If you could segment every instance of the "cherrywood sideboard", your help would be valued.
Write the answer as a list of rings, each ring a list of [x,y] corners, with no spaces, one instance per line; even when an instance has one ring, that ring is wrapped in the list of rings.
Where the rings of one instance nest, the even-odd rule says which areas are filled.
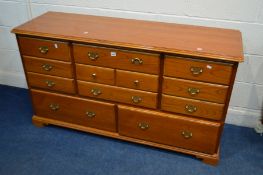
[[[243,54],[241,33],[235,30],[176,24],[106,17],[54,12],[48,12],[32,20],[13,29],[12,32],[16,34],[29,90],[31,94],[34,111],[33,122],[36,126],[42,126],[50,124],[74,129],[105,136],[193,155],[201,159],[206,163],[214,165],[218,163],[220,140],[239,61],[243,62]]]

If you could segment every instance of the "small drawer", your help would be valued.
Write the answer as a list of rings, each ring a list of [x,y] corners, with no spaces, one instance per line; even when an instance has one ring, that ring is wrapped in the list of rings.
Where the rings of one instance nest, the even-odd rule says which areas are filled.
[[[29,56],[33,56],[47,58],[56,59],[54,60],[70,61],[70,51],[69,46],[67,42],[56,41],[50,40],[39,39],[24,37],[19,37],[18,39],[20,48],[20,52],[24,55]]]
[[[78,64],[76,64],[76,71],[77,79],[80,80],[90,81],[93,82],[105,84],[114,85],[114,77],[115,77],[114,73],[114,69],[109,68],[105,68],[94,66]]]
[[[68,93],[72,94],[75,93],[74,82],[73,84],[73,79],[63,78],[58,77],[54,76],[45,75],[29,72],[27,74],[28,79],[28,83],[30,87],[40,88],[45,89],[62,92]]]
[[[221,120],[223,115],[224,109],[224,105],[215,103],[208,102],[197,100],[189,99],[178,97],[166,95],[162,95],[161,109],[165,111],[167,111],[184,114],[198,117],[216,120]]]
[[[118,127],[120,135],[136,138],[144,140],[178,147],[191,150],[196,151],[212,154],[216,153],[218,140],[221,127],[220,123],[190,118],[169,114],[147,110],[123,106],[118,105]]]
[[[133,90],[125,88],[122,88],[114,86],[105,85],[94,83],[79,81],[78,82],[78,86],[79,94],[85,96],[113,101],[123,103],[151,108],[156,108],[157,102],[157,94],[155,93],[141,91],[137,90]]]
[[[167,56],[165,57],[164,66],[164,75],[174,77],[188,79],[193,80],[197,80],[207,82],[229,85],[230,84],[233,67],[233,64],[212,62],[208,61],[199,61],[192,59],[181,58],[177,57]]]
[[[85,45],[74,44],[73,46],[74,54],[74,58],[76,63],[87,64],[99,66],[129,70],[140,72],[155,74],[159,74],[159,62],[160,62],[158,54],[144,53],[140,52],[136,52],[121,50],[109,48],[98,47]]]
[[[157,75],[153,75],[140,73],[126,71],[118,70],[116,72],[116,85],[121,87],[125,87],[135,89],[147,91],[156,92],[158,91],[158,80],[159,80]]]
[[[68,62],[56,61],[53,60],[36,58],[36,57],[23,56],[24,64],[26,71],[31,72],[33,72],[45,74],[58,76],[67,78],[71,78],[73,77],[72,68],[72,64]]]
[[[189,98],[196,99],[204,100],[214,102],[221,103],[225,103],[225,102],[227,95],[228,90],[228,86],[205,83],[187,80],[174,78],[164,77],[163,82],[163,93],[165,94],[172,95]]]
[[[58,94],[46,92],[35,90],[31,90],[32,98],[36,115],[66,122],[79,125],[110,131],[114,132],[116,131],[115,106],[114,104],[107,103],[90,100]]]

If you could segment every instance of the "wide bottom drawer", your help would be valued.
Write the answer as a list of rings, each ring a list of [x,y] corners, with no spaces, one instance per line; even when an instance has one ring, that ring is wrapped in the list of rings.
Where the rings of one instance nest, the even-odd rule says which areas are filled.
[[[113,104],[84,99],[80,98],[63,95],[52,93],[36,90],[31,90],[32,97],[35,113],[40,116],[72,123],[89,127],[93,127],[99,129],[110,131],[116,131],[115,110],[115,105]]]
[[[221,124],[216,122],[212,122],[196,119],[184,117],[177,115],[168,114],[149,110],[145,110],[136,108],[123,106],[118,106],[118,124],[119,134],[122,135],[145,140],[159,143],[174,146],[201,152],[212,154],[216,153],[221,128]]]

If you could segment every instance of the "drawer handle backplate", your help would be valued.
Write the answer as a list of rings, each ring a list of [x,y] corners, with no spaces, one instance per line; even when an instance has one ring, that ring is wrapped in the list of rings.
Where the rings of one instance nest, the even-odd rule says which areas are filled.
[[[51,71],[53,67],[52,65],[48,64],[43,64],[42,67],[43,70],[47,71]]]
[[[94,89],[91,89],[91,93],[95,96],[100,96],[98,95],[102,94],[101,90],[96,88],[92,88]]]
[[[51,87],[55,86],[55,82],[54,82],[50,80],[46,80],[45,82],[49,88],[50,87]]]
[[[142,100],[142,98],[138,96],[132,96],[132,102],[136,104],[140,103]]]
[[[131,61],[132,64],[139,65],[143,64],[143,60],[139,58],[132,58]]]
[[[188,131],[183,131],[181,132],[182,136],[186,139],[190,139],[193,135],[192,132]]]
[[[40,47],[39,48],[39,52],[43,54],[47,54],[49,50],[47,46],[42,46]]]
[[[193,113],[197,111],[197,107],[193,105],[186,105],[185,108],[186,112],[191,113]]]
[[[98,59],[99,58],[99,54],[95,52],[88,52],[88,56],[90,60],[94,61]]]
[[[138,125],[138,127],[142,130],[147,130],[149,128],[149,124],[148,124],[144,122],[140,122]]]
[[[188,93],[193,96],[199,94],[200,90],[201,89],[189,87],[188,89]]]
[[[203,71],[204,70],[200,67],[191,67],[190,70],[192,74],[192,75],[196,76],[200,75]]]
[[[49,105],[50,109],[54,111],[60,110],[59,109],[59,104],[58,104],[53,103]]]
[[[86,114],[88,117],[89,118],[94,118],[96,115],[96,113],[91,111],[87,111]]]

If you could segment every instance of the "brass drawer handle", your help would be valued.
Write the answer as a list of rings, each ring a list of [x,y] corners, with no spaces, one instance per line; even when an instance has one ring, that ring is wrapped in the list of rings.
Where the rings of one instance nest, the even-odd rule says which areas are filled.
[[[181,132],[182,136],[186,139],[190,139],[193,135],[192,132],[188,131],[183,131]]]
[[[94,88],[92,90],[91,88],[91,92],[94,96],[98,96],[102,93],[100,89]]]
[[[43,70],[47,71],[51,71],[53,67],[52,65],[48,64],[43,64],[42,67]]]
[[[39,49],[40,53],[45,54],[47,54],[49,50],[47,46],[43,46],[39,47]]]
[[[50,109],[54,111],[60,110],[59,109],[59,104],[58,104],[53,103],[49,105]]]
[[[140,84],[139,80],[136,80],[133,82],[136,87],[139,86],[139,82]]]
[[[190,70],[192,74],[192,75],[196,76],[200,75],[203,71],[204,70],[200,67],[191,67]]]
[[[138,127],[142,130],[147,130],[149,128],[149,124],[148,124],[144,122],[140,122],[138,125]]]
[[[188,89],[188,93],[193,96],[199,94],[200,93],[200,89],[196,88],[189,87]]]
[[[93,118],[97,115],[96,114],[95,112],[87,111],[86,114],[88,117],[89,118]]]
[[[90,60],[94,61],[98,59],[99,58],[99,54],[95,52],[88,52],[88,56]]]
[[[96,73],[92,73],[91,76],[93,79],[96,79],[97,77]]]
[[[136,104],[140,103],[142,100],[142,98],[138,96],[132,96],[132,102]]]
[[[143,60],[139,58],[132,58],[131,61],[132,64],[139,65],[143,64]]]
[[[186,112],[191,113],[193,113],[197,111],[197,107],[193,105],[186,105],[185,108]]]
[[[51,87],[55,86],[55,82],[54,82],[50,80],[46,80],[45,82],[49,88],[50,87]]]

